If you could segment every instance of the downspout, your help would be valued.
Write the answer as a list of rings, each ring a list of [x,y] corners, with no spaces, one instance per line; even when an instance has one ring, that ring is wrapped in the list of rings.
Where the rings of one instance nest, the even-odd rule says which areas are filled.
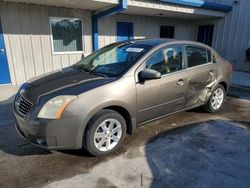
[[[104,11],[100,12],[99,13],[92,16],[92,39],[93,51],[99,50],[98,49],[98,45],[99,47],[98,40],[98,20],[103,17],[115,14],[121,12],[125,10],[127,10],[127,0],[119,0],[119,4],[116,6]]]

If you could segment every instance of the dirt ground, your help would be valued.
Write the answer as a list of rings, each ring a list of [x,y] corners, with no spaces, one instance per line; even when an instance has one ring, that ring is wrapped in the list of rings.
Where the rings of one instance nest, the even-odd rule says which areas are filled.
[[[138,128],[135,134],[131,136],[128,135],[122,148],[115,153],[107,157],[101,158],[90,157],[84,150],[70,151],[49,151],[35,147],[22,140],[16,133],[11,113],[11,104],[8,103],[0,105],[0,187],[60,187],[245,187],[250,186],[250,100],[231,97],[227,97],[224,105],[219,113],[215,114],[211,114],[203,112],[198,109],[186,112],[182,112],[148,124]]]

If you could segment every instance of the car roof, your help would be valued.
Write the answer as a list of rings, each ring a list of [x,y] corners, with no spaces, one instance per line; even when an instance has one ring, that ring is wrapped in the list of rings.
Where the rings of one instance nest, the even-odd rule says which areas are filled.
[[[211,47],[205,44],[199,42],[184,40],[167,39],[157,38],[154,38],[150,39],[139,39],[131,40],[128,42],[141,45],[145,45],[154,47],[164,44],[182,44],[197,45],[205,47],[211,49]],[[126,43],[129,41],[124,41],[124,43]]]
[[[158,38],[160,39],[141,39],[129,41],[132,42],[133,44],[133,42],[137,44],[148,45],[156,46],[161,44],[169,42],[174,41],[173,39],[162,39]]]
[[[175,41],[172,39],[162,39],[158,38],[160,39],[139,39],[131,40],[128,42],[132,43],[140,45],[154,46],[158,46],[158,45],[172,41]],[[125,43],[129,41],[124,41],[124,43]]]

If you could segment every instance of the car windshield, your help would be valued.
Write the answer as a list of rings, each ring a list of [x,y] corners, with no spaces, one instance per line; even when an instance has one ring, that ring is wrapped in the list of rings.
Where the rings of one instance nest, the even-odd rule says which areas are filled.
[[[147,45],[132,43],[127,43],[123,44],[115,43],[117,44],[112,44],[101,49],[95,52],[83,59],[75,65],[75,68],[81,70],[86,71],[93,74],[97,74],[110,77],[117,77],[121,75],[126,72],[129,68],[141,58],[146,52],[150,50],[151,46]]]

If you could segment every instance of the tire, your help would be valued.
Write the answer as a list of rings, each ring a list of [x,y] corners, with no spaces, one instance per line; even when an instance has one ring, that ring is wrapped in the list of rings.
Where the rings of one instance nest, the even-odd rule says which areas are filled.
[[[118,149],[123,142],[125,138],[126,134],[126,127],[127,129],[125,118],[124,120],[123,116],[115,111],[107,109],[104,109],[97,113],[90,121],[87,128],[84,140],[84,146],[90,154],[91,154],[98,157],[107,155],[113,152]]]
[[[221,85],[219,83],[219,85],[215,87],[206,105],[204,105],[204,110],[211,113],[215,113],[218,112],[223,104],[225,97],[225,88]],[[219,97],[219,94],[221,94],[221,97]],[[216,103],[215,100],[218,100]],[[216,104],[217,102],[217,106]]]

